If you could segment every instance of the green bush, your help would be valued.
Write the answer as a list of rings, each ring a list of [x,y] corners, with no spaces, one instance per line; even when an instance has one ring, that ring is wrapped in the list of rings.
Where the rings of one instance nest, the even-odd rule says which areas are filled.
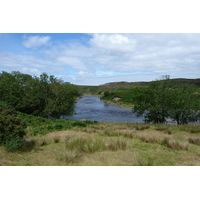
[[[88,126],[87,125],[84,121],[75,121],[73,124],[73,126],[84,127]]]
[[[63,125],[61,124],[56,124],[54,127],[54,129],[58,130],[62,130],[63,129]]]
[[[25,124],[19,119],[15,110],[2,103],[0,103],[0,145],[4,145],[5,146],[7,151],[13,151],[11,152],[18,150],[23,145],[24,141],[23,137],[26,133],[25,132]]]
[[[6,151],[10,152],[14,152],[18,150],[22,147],[24,143],[24,139],[18,136],[16,136],[11,139],[6,141],[6,143],[4,144]]]

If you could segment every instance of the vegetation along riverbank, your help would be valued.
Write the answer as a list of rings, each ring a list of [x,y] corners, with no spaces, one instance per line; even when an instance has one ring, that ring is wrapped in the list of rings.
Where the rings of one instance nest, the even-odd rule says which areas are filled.
[[[36,165],[40,166],[55,165],[130,165],[134,166],[153,165],[200,165],[200,125],[189,125],[189,123],[198,121],[200,116],[200,91],[198,79],[191,83],[181,80],[170,80],[169,76],[165,76],[160,80],[147,83],[131,83],[121,82],[121,84],[115,83],[102,86],[81,87],[66,83],[61,80],[43,73],[39,77],[35,77],[17,72],[8,73],[3,71],[0,75],[0,165]],[[145,124],[99,122],[86,120],[84,121],[75,121],[59,119],[61,115],[69,115],[74,113],[75,103],[80,96],[87,93],[94,95],[101,95],[102,100],[113,102],[121,106],[130,106],[138,116],[145,115]],[[164,124],[170,119],[177,122],[177,126]],[[50,115],[54,119],[48,119]]]

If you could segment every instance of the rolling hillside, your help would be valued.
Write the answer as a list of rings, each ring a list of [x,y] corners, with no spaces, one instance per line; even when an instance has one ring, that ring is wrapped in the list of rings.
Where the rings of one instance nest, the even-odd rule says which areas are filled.
[[[151,82],[110,82],[112,83],[107,83],[102,85],[96,86],[85,86],[77,85],[78,88],[80,93],[90,95],[99,95],[106,91],[117,90],[124,90],[136,87],[146,87]],[[181,78],[177,79],[173,79],[181,83],[185,83],[194,84],[200,86],[200,78],[198,79],[188,79]]]

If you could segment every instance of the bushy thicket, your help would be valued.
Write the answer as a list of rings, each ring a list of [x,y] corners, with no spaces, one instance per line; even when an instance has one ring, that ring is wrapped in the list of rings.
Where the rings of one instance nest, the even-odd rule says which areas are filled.
[[[92,121],[88,120],[82,121],[76,121],[61,119],[49,119],[35,116],[22,113],[18,112],[18,113],[17,117],[28,127],[26,130],[27,134],[34,136],[37,135],[44,135],[50,132],[65,130],[66,130],[70,129],[74,127],[85,127],[88,125],[97,123],[97,121]]]
[[[30,114],[43,117],[46,117],[50,115],[58,118],[62,115],[68,115],[73,114],[74,110],[74,105],[79,94],[75,86],[69,83],[65,83],[60,79],[57,78],[52,75],[48,75],[45,73],[41,74],[39,77],[33,76],[27,74],[23,74],[17,71],[13,71],[12,73],[8,73],[3,71],[0,75],[0,101],[4,101],[13,108],[18,111],[23,113]]]
[[[3,103],[0,103],[0,144],[4,146],[5,146],[6,150],[10,152],[13,152],[18,150],[19,149],[20,149],[24,142],[24,140],[23,138],[26,133],[25,134],[25,129],[26,125],[17,117],[17,114],[15,110],[7,106]]]

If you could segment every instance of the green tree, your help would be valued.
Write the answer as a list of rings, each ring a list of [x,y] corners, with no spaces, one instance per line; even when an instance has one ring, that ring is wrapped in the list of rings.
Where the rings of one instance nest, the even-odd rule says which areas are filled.
[[[171,92],[172,92],[173,100],[171,106],[170,104],[169,114],[170,118],[171,118],[177,122],[177,124],[186,124],[189,122],[193,121],[197,121],[199,117],[200,99],[200,92],[198,87],[192,84],[176,84]]]
[[[55,117],[58,118],[62,115],[69,115],[73,114],[74,110],[74,106],[76,99],[78,96],[78,94],[74,86],[70,84],[61,84],[56,82],[52,84],[51,83],[50,87],[52,94],[48,101],[48,103],[45,109],[45,113],[47,114]]]
[[[177,124],[185,124],[191,121],[195,121],[198,119],[199,113],[200,101],[199,103],[200,98],[199,97],[198,88],[193,85],[186,84],[182,84],[169,79],[166,75],[162,80],[158,81],[154,81],[150,83],[148,87],[144,88],[137,88],[133,90],[133,100],[134,106],[133,110],[138,116],[145,115],[145,121],[147,122],[160,123],[166,122],[167,117],[177,121]]]
[[[168,110],[170,106],[172,97],[170,96],[172,83],[169,79],[165,79],[167,80],[155,81],[150,83],[148,87],[142,88],[137,88],[133,89],[133,94],[134,92],[133,99],[134,107],[133,111],[139,116],[140,116],[145,113],[145,121],[148,122],[159,123],[163,123],[165,122],[167,117],[169,117]]]
[[[28,114],[31,114],[44,117],[48,117],[50,115],[57,117],[62,114],[72,114],[74,109],[74,105],[77,97],[79,94],[77,90],[74,86],[69,83],[65,83],[60,79],[56,78],[55,76],[44,73],[37,77],[35,76],[33,77],[27,74],[23,74],[17,71],[10,73],[4,72],[0,73],[0,100],[5,102],[18,111]]]

